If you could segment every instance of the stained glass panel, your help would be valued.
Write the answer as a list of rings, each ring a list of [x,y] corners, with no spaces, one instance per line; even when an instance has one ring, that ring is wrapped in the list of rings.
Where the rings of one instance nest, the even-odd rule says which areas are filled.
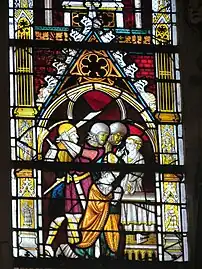
[[[9,25],[10,45],[9,50],[10,72],[10,98],[11,158],[13,167],[11,175],[12,186],[13,244],[13,254],[16,259],[27,256],[44,258],[64,256],[70,258],[99,258],[105,256],[112,258],[122,257],[131,260],[187,261],[188,257],[187,244],[186,196],[185,185],[179,54],[177,42],[175,1],[157,0],[150,1],[142,0],[103,1],[9,0]]]

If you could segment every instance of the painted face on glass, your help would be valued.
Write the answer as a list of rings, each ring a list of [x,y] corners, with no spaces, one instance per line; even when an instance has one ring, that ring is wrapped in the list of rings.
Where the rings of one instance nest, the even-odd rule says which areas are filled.
[[[79,139],[79,137],[76,131],[70,134],[70,141],[77,144]]]
[[[131,139],[126,139],[126,149],[130,152],[136,150],[137,150],[137,144]]]
[[[65,141],[69,141],[74,143],[78,143],[79,137],[76,131],[74,131],[70,133],[68,132],[63,132],[62,135],[62,139]]]
[[[108,136],[108,133],[104,132],[99,132],[97,136],[98,142],[100,145],[104,145],[107,140]]]
[[[120,172],[116,172],[115,171],[111,172],[104,172],[102,176],[102,177],[105,181],[105,184],[110,184],[114,182],[118,176],[119,176]]]
[[[123,136],[121,133],[114,133],[116,134],[112,134],[111,137],[111,142],[113,145],[117,145],[120,144],[121,140],[122,142]]]
[[[68,132],[63,132],[61,135],[62,139],[65,141],[69,141],[69,136]]]

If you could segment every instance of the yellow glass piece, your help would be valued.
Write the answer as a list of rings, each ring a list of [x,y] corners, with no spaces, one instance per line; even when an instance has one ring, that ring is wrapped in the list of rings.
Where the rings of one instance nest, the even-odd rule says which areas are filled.
[[[112,137],[112,139],[115,143],[117,145],[120,143],[123,137],[120,133],[116,133],[111,135]]]
[[[164,174],[164,181],[175,181],[179,182],[180,180],[178,176],[174,174]]]
[[[29,20],[24,17],[21,17],[18,22],[18,39],[31,39],[31,25],[29,21]]]
[[[145,255],[147,254],[148,260],[152,260],[153,256],[153,254],[154,254],[156,250],[154,249],[150,250],[148,249],[144,250],[140,249],[134,250],[136,249],[125,249],[125,254],[129,260],[144,260],[145,259]],[[141,256],[141,259],[140,258]]]
[[[86,50],[81,55],[70,71],[70,74],[73,75],[80,76],[80,78],[79,83],[94,82],[104,82],[110,85],[114,84],[114,80],[111,78],[121,77],[123,77],[122,76],[118,70],[109,58],[105,51],[94,51],[90,52]],[[97,67],[97,72],[95,72],[96,76],[95,75],[91,75],[93,70],[89,67],[89,65],[93,65]]]
[[[175,231],[179,231],[179,206],[175,204],[178,203],[179,203],[179,199],[177,189],[177,182],[164,182],[163,185],[163,199],[165,203],[169,203],[170,204],[166,204],[164,208],[164,220],[165,230],[174,232]]]
[[[35,227],[34,222],[35,222],[34,219],[34,201],[32,200],[20,200],[20,227],[25,228],[33,228]]]
[[[155,116],[160,122],[172,123],[176,123],[180,122],[180,115],[178,113],[174,113],[158,112],[160,113],[156,113]]]
[[[29,178],[25,177],[27,178],[19,178],[19,194],[24,197],[34,197],[36,196],[35,189],[35,182],[34,178]]]
[[[32,177],[32,170],[28,169],[24,169],[20,170],[19,171],[17,170],[16,172],[16,176],[19,177]]]
[[[38,112],[36,108],[30,107],[19,107],[14,110],[14,115],[17,117],[23,117],[30,118],[34,118],[35,116]]]
[[[65,132],[67,132],[74,128],[76,132],[76,130],[75,127],[73,125],[69,123],[63,123],[65,124],[61,124],[58,129],[58,131],[60,135],[64,133]]]
[[[170,232],[179,231],[179,209],[177,205],[176,205],[168,204],[170,205],[165,205],[165,221],[164,219],[165,230]]]

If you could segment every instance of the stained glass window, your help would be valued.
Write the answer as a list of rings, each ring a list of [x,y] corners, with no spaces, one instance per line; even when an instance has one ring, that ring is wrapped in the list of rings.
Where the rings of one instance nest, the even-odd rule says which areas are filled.
[[[176,7],[175,0],[88,0],[84,1],[40,0],[9,0],[10,121],[11,139],[11,161],[13,256],[17,259],[24,257],[37,258],[64,257],[76,259],[93,259],[104,257],[148,261],[188,261],[187,240],[187,221],[184,165],[179,54],[176,25]]]

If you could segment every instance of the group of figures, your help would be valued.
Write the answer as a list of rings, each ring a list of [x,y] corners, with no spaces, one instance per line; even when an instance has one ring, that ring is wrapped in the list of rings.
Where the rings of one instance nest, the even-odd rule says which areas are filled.
[[[74,171],[60,172],[56,177],[56,182],[45,191],[44,195],[51,194],[52,198],[57,198],[58,193],[62,192],[65,199],[64,208],[64,216],[58,216],[51,222],[45,248],[46,254],[51,256],[55,255],[52,248],[52,244],[59,229],[64,221],[67,220],[67,244],[61,246],[56,250],[56,255],[62,254],[69,257],[82,257],[89,258],[105,256],[110,256],[115,257],[123,254],[125,242],[122,223],[126,217],[122,212],[127,210],[126,205],[121,203],[123,195],[134,195],[134,193],[143,191],[142,183],[143,173],[141,172],[128,173],[115,171],[86,172]],[[139,151],[143,143],[142,139],[137,135],[128,135],[128,130],[126,125],[120,122],[115,122],[110,125],[100,122],[93,124],[90,129],[85,142],[83,146],[78,145],[79,137],[76,127],[70,123],[66,122],[60,124],[58,128],[58,136],[55,143],[51,142],[49,138],[46,139],[49,145],[49,148],[44,156],[47,161],[65,162],[96,163],[115,163],[138,164],[144,164],[144,159],[142,155]],[[135,212],[130,212],[130,205],[128,205],[128,218],[135,217]]]

